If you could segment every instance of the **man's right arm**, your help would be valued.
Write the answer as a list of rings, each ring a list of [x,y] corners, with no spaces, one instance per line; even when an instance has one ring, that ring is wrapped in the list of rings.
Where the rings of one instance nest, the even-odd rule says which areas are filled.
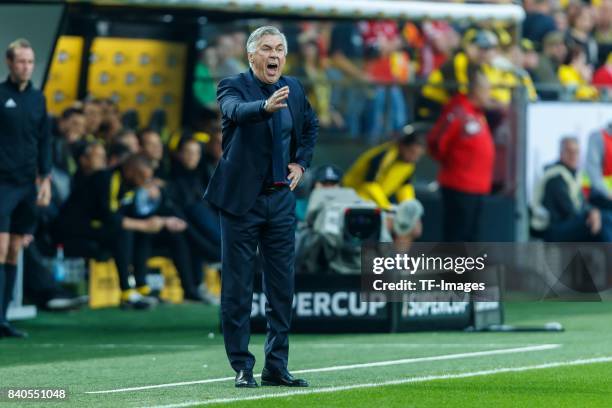
[[[334,66],[340,70],[346,75],[350,76],[354,80],[363,81],[366,75],[366,73],[362,70],[351,60],[345,56],[345,54],[340,51],[337,51],[332,54],[331,59]]]
[[[550,199],[550,202],[554,203],[555,211],[559,213],[562,218],[565,219],[572,217],[577,213],[578,209],[575,208],[570,196],[567,184],[565,182],[561,176],[555,176],[546,183],[544,196]]]
[[[264,121],[269,119],[271,115],[263,109],[265,100],[248,101],[244,100],[242,94],[236,87],[236,82],[230,79],[226,78],[219,83],[217,90],[217,100],[219,104],[222,115],[228,118],[233,122],[239,125]]]
[[[119,209],[120,205],[117,197],[113,196],[112,189],[112,182],[106,173],[101,173],[94,176],[92,180],[93,190],[97,192],[101,203],[101,210],[99,219],[104,223],[108,223],[113,225],[117,225],[126,230],[130,230],[148,233],[149,232],[159,232],[163,227],[163,220],[159,217],[150,217],[146,219],[138,219],[125,216]]]
[[[609,193],[603,178],[603,139],[600,132],[594,132],[589,136],[586,161],[586,170],[591,186],[591,190],[605,197],[609,197],[610,193]]]
[[[429,149],[429,153],[439,162],[444,162],[446,159],[453,141],[463,125],[463,121],[458,116],[459,112],[456,110],[447,112],[446,115],[440,117],[434,127],[427,136],[427,144]]]
[[[162,217],[153,216],[146,219],[138,219],[127,217],[122,217],[122,228],[126,230],[132,230],[147,233],[153,233],[158,232],[164,227],[165,223]]]
[[[359,156],[356,160],[345,174],[342,181],[343,185],[354,189],[358,189],[365,181],[368,170],[370,166],[370,163],[372,156],[369,151]]]

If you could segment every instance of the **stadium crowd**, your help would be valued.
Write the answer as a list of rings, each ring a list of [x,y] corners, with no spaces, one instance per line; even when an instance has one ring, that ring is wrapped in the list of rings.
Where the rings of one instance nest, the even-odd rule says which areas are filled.
[[[53,119],[52,131],[53,183],[54,191],[52,204],[41,214],[40,234],[46,234],[54,244],[61,244],[67,256],[91,257],[100,258],[103,252],[113,257],[117,267],[124,306],[148,308],[154,300],[146,281],[147,263],[153,252],[161,251],[173,261],[179,274],[186,299],[203,301],[205,296],[197,289],[202,281],[202,263],[217,263],[220,259],[220,245],[219,230],[215,212],[201,198],[211,171],[220,157],[220,129],[215,121],[205,121],[203,129],[170,136],[171,147],[163,143],[160,133],[163,129],[129,127],[130,113],[121,115],[112,100],[88,99],[76,102],[62,113],[61,117]],[[130,269],[135,279],[135,286],[129,283]]]
[[[507,113],[515,90],[524,90],[525,98],[593,100],[606,97],[612,83],[612,0],[585,2],[572,1],[528,0],[523,3],[527,14],[520,41],[510,26],[492,23],[476,27],[444,21],[401,22],[393,20],[327,22],[323,21],[279,24],[289,40],[288,73],[302,78],[325,133],[347,135],[373,145],[342,178],[343,184],[386,210],[403,201],[414,201],[416,196],[412,182],[415,167],[426,150],[441,165],[438,181],[442,188],[445,213],[456,215],[445,219],[444,239],[454,241],[477,241],[478,217],[494,183],[495,133],[508,119]],[[220,261],[220,237],[217,213],[201,199],[211,173],[222,154],[220,123],[215,102],[218,79],[247,70],[245,47],[247,30],[233,26],[205,40],[195,69],[192,91],[197,109],[189,128],[170,132],[156,115],[143,127],[134,111],[121,112],[114,100],[91,97],[76,102],[51,121],[52,204],[40,212],[36,237],[25,253],[26,268],[33,279],[26,279],[26,287],[44,307],[57,298],[69,297],[47,274],[41,257],[53,255],[60,244],[68,257],[114,257],[120,280],[122,306],[147,310],[158,301],[146,282],[147,260],[156,251],[173,259],[187,300],[216,301],[202,287],[202,265]],[[562,143],[559,165],[566,168],[545,178],[555,185],[542,187],[536,213],[547,212],[548,221],[538,225],[539,236],[549,240],[610,240],[610,189],[606,184],[600,202],[588,204],[576,189],[575,139],[568,138]],[[599,180],[612,176],[610,131],[604,131]],[[563,231],[547,230],[552,218],[572,221]],[[408,209],[411,227],[422,228],[414,219],[422,214],[421,206]],[[315,176],[313,183],[327,183],[325,165]],[[421,233],[395,227],[414,239]],[[476,162],[469,159],[475,150],[484,159]],[[461,145],[462,135],[479,136]],[[334,184],[339,184],[340,176],[332,171]]]
[[[427,20],[419,22],[391,20],[329,22],[277,23],[287,36],[290,52],[287,59],[288,72],[304,79],[323,128],[342,132],[375,143],[400,130],[405,123],[416,118],[432,120],[449,99],[449,85],[465,93],[468,65],[481,65],[492,85],[493,100],[501,107],[509,106],[514,88],[526,87],[526,98],[594,100],[607,97],[612,83],[612,1],[526,0],[523,4],[527,15],[521,28],[522,36],[517,39],[517,32],[511,25],[501,22],[483,23],[476,27],[469,23]],[[215,106],[215,83],[219,78],[241,72],[247,67],[243,51],[247,28],[220,25],[216,31],[222,34],[210,34],[202,43],[201,57],[197,63],[193,88],[196,99],[205,106]]]

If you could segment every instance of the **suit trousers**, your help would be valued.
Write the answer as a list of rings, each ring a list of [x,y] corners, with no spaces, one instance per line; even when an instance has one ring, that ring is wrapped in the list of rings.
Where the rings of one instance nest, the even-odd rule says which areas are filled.
[[[263,287],[266,298],[267,335],[264,348],[265,354],[265,367],[274,371],[281,371],[287,369],[289,344],[288,335],[290,328],[294,290],[295,231],[296,222],[294,193],[288,187],[269,193],[263,193],[258,196],[254,205],[246,214],[238,216],[220,210],[222,259],[221,321],[227,357],[234,370],[253,370],[255,358],[248,349],[250,334],[250,318],[253,294],[253,282],[255,277],[257,249],[263,266]]]
[[[468,193],[463,192],[449,188],[442,187],[441,190],[443,210],[443,241],[448,242],[479,242],[482,226],[482,214],[484,205],[485,195]]]

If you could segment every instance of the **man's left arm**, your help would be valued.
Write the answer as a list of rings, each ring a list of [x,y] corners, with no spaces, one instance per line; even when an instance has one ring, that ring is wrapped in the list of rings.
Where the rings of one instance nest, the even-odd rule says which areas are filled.
[[[304,170],[308,168],[311,162],[317,137],[318,137],[319,123],[315,113],[306,97],[304,89],[298,81],[304,100],[303,125],[301,130],[302,134],[299,144],[296,151],[296,163],[301,166]]]
[[[290,181],[290,189],[293,191],[297,186],[305,171],[310,165],[318,133],[319,126],[317,118],[306,97],[304,89],[300,83],[296,81],[301,90],[304,106],[302,129],[299,129],[301,136],[296,151],[296,158],[294,163],[289,163],[288,167],[289,173],[288,178]]]
[[[38,133],[38,155],[37,159],[38,169],[38,174],[37,183],[39,188],[37,200],[39,206],[48,206],[51,198],[51,186],[50,182],[51,164],[51,139],[49,118],[47,113],[46,104],[43,95],[42,100],[44,113],[37,127]]]

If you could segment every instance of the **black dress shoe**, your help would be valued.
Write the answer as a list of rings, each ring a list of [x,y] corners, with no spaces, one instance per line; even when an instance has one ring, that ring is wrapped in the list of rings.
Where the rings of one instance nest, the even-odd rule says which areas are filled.
[[[237,372],[235,380],[235,388],[255,388],[259,386],[254,378],[252,371],[241,370]]]
[[[297,379],[292,376],[288,371],[275,371],[269,370],[264,367],[261,377],[262,386],[276,386],[299,387],[308,387],[309,385],[307,381],[302,379]]]
[[[4,337],[9,338],[25,338],[27,337],[27,333],[18,330],[13,327],[9,324],[8,323],[4,323],[0,325],[0,338]]]

